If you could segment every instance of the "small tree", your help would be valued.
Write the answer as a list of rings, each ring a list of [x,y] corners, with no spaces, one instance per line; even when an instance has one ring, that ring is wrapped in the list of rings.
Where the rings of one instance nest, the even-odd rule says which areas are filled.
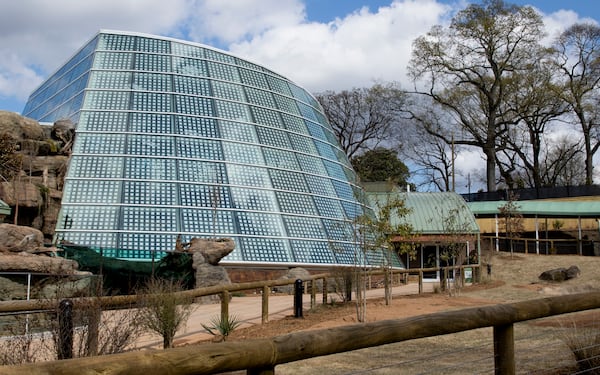
[[[184,325],[193,311],[192,303],[193,299],[182,293],[183,288],[179,282],[171,280],[152,278],[147,283],[144,288],[140,291],[141,319],[142,325],[148,329],[157,333],[163,337],[163,348],[172,348],[175,335],[180,328]]]
[[[446,212],[442,212],[443,225],[444,231],[447,237],[447,243],[442,251],[440,255],[440,260],[444,261],[449,266],[459,266],[465,264],[468,258],[466,243],[464,239],[465,234],[468,233],[469,225],[467,221],[462,220],[462,216],[459,208],[454,208]],[[462,278],[457,278],[455,273],[453,273],[454,282],[451,288],[449,281],[451,277],[450,271],[442,275],[442,290],[446,286],[451,297],[453,293],[458,295],[462,286]]]
[[[520,207],[517,203],[519,197],[510,192],[507,202],[503,205],[499,207],[500,216],[504,218],[504,227],[506,236],[508,237],[509,247],[511,254],[511,259],[514,252],[514,247],[513,238],[519,235],[523,230],[523,225],[522,220],[523,216],[519,212]]]

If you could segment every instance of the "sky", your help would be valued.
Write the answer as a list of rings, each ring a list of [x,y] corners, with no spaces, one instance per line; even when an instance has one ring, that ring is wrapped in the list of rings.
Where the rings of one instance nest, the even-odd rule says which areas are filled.
[[[474,1],[460,0],[169,0],[20,0],[3,2],[0,18],[0,109],[21,113],[29,94],[101,29],[134,31],[166,36],[211,45],[267,67],[283,75],[313,93],[329,90],[339,91],[359,87],[370,87],[375,81],[386,82],[395,81],[408,88],[412,85],[405,73],[413,40],[435,25],[446,25],[455,13]],[[511,0],[514,4],[534,6],[542,14],[550,39],[573,23],[585,21],[600,22],[600,2],[589,0]],[[474,158],[466,155],[464,162]]]

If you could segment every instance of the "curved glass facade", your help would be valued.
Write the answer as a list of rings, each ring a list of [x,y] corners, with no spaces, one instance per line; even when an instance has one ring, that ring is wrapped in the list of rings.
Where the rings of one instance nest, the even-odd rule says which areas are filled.
[[[178,236],[184,243],[193,237],[229,237],[235,240],[236,248],[222,263],[329,264],[353,264],[361,261],[354,234],[353,221],[366,208],[355,199],[362,194],[353,171],[316,100],[306,91],[287,79],[261,66],[203,45],[143,34],[101,31],[31,95],[23,114],[46,123],[69,117],[76,123],[76,136],[63,194],[62,206],[56,230],[57,239],[102,250],[105,255],[128,259],[152,259],[174,249]],[[372,253],[370,263],[378,263],[382,254]]]

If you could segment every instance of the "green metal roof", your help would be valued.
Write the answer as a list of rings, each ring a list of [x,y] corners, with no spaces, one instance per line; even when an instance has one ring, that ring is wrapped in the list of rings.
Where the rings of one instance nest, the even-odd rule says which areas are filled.
[[[600,200],[578,201],[561,201],[539,200],[531,200],[529,201],[516,201],[517,211],[521,214],[525,216],[554,217],[600,217]],[[483,216],[491,216],[499,214],[499,208],[507,203],[506,201],[491,201],[487,202],[469,202],[468,205],[474,215]]]
[[[405,206],[411,210],[405,217],[401,218],[396,215],[392,215],[392,225],[407,223],[411,224],[415,231],[422,234],[446,234],[451,231],[464,234],[475,233],[479,233],[479,228],[475,218],[462,197],[456,193],[448,192],[394,192],[386,193],[368,192],[366,195],[369,202],[375,210],[396,199],[404,200]]]
[[[0,200],[0,215],[7,215],[7,216],[11,214],[11,209],[4,201]]]

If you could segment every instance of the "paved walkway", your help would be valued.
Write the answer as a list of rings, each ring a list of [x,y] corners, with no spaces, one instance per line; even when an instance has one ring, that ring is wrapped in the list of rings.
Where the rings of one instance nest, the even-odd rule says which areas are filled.
[[[185,328],[175,337],[175,344],[178,345],[213,338],[210,334],[205,331],[201,324],[210,326],[213,319],[220,319],[220,303],[214,304],[196,304]],[[233,297],[229,305],[229,313],[237,318],[241,323],[240,327],[247,327],[252,325],[261,324],[262,308],[262,298],[260,294],[238,297]],[[269,299],[269,321],[281,319],[294,314],[294,295],[271,295]],[[162,348],[162,340],[161,336],[148,334],[141,337],[137,342],[136,347],[141,348]],[[418,283],[412,283],[405,285],[393,287],[393,296],[418,294]],[[382,298],[384,294],[384,288],[367,290],[367,299]],[[310,308],[310,294],[303,294],[303,306],[305,312]],[[423,283],[424,292],[432,292],[434,286],[438,283]],[[316,304],[322,304],[322,295],[318,294],[316,298]],[[337,297],[336,293],[329,293],[330,298]]]

